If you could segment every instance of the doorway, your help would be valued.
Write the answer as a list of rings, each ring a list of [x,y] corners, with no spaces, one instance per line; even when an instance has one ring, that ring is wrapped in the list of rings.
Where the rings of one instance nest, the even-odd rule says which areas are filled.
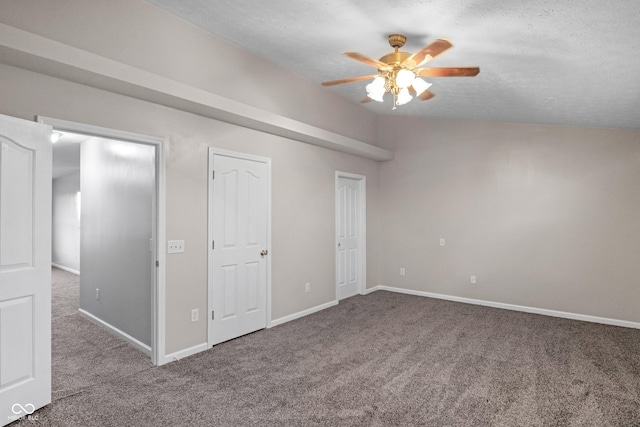
[[[208,283],[209,305],[208,342],[210,346],[268,327],[271,313],[270,180],[270,159],[218,150],[209,148],[209,241]]]
[[[164,240],[164,213],[162,139],[49,118],[39,117],[39,121],[49,125],[64,138],[74,138],[82,144],[82,164],[81,173],[82,189],[77,196],[80,215],[80,313],[90,320],[104,327],[148,355],[154,364],[164,364],[164,302],[161,297],[164,287],[164,256],[160,243]]]
[[[336,299],[341,300],[359,294],[363,294],[366,286],[366,176],[359,175],[343,172],[336,172],[335,179],[335,204],[336,226],[335,232],[336,240]]]

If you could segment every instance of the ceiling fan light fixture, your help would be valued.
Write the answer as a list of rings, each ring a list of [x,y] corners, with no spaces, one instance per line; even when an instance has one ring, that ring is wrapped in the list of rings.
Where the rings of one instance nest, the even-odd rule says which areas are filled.
[[[418,96],[422,94],[425,90],[429,89],[432,85],[433,84],[429,83],[418,77],[416,77],[413,82],[412,86]]]
[[[411,71],[406,69],[400,69],[397,73],[395,81],[396,85],[401,88],[406,88],[412,85],[415,78],[415,74]]]
[[[384,92],[374,93],[369,93],[371,92],[367,93],[367,96],[373,100],[379,102],[383,102],[383,98]]]
[[[405,87],[400,90],[397,96],[396,103],[397,106],[403,105],[411,101],[412,100],[412,96],[409,92],[408,88]]]
[[[372,99],[379,102],[383,102],[383,96],[386,91],[385,88],[385,79],[381,76],[377,76],[371,83],[366,86],[367,96]]]
[[[349,78],[322,82],[322,86],[328,86],[373,79],[366,87],[367,96],[361,102],[365,103],[371,99],[383,103],[383,97],[388,91],[393,98],[393,111],[398,106],[408,103],[413,99],[412,94],[423,101],[433,98],[434,94],[429,91],[431,84],[425,81],[419,77],[435,77],[476,76],[480,71],[479,67],[420,68],[420,66],[432,60],[453,46],[448,40],[438,39],[412,54],[398,50],[406,43],[406,36],[398,34],[392,34],[388,37],[390,46],[394,48],[394,52],[389,53],[376,60],[356,52],[345,52],[345,56],[370,66],[376,67],[378,74],[360,76]]]

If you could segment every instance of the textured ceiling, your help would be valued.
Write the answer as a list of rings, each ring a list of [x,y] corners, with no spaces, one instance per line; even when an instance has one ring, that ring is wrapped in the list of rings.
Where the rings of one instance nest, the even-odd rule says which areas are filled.
[[[389,98],[384,103],[370,102],[364,106],[376,113],[602,127],[640,128],[640,0],[547,0],[525,1],[499,0],[307,0],[241,0],[222,3],[210,0],[147,0],[159,7],[318,84],[324,81],[375,73],[375,69],[342,56],[342,52],[355,51],[376,59],[392,50],[387,43],[388,33],[406,34],[409,40],[402,50],[412,53],[438,38],[449,39],[455,46],[432,62],[429,66],[479,66],[482,72],[475,78],[433,78],[431,90],[436,96],[425,103],[416,100],[393,111]],[[367,81],[327,88],[356,103],[363,99]]]

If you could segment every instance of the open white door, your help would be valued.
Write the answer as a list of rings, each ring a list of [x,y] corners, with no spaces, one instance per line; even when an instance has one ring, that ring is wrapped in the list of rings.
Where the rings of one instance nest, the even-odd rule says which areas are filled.
[[[0,425],[5,425],[19,418],[30,415],[37,409],[51,402],[51,218],[52,152],[50,140],[51,127],[45,125],[0,115],[0,355]]]
[[[210,254],[210,306],[213,312],[209,325],[209,343],[213,345],[265,328],[268,316],[269,226],[269,164],[267,159],[243,158],[218,154],[210,151],[210,166],[212,181],[210,189],[210,228],[212,240]]]

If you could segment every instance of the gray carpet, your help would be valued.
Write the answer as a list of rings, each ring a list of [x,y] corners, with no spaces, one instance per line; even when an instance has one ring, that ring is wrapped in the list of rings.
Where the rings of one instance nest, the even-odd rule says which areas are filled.
[[[53,267],[52,272],[52,399],[54,403],[69,396],[77,394],[117,378],[141,372],[153,366],[149,358],[123,340],[88,320],[78,313],[79,303],[79,276]]]
[[[54,341],[54,384],[67,384],[52,405],[37,411],[39,424],[58,426],[174,426],[178,425],[229,426],[243,425],[312,426],[354,425],[368,426],[640,426],[640,330],[615,327],[378,291],[369,295],[353,297],[332,308],[280,326],[238,338],[191,357],[160,367],[150,367],[146,357],[125,345],[115,345],[105,337],[92,335],[70,342]],[[86,325],[80,321],[68,338],[85,334]],[[64,359],[61,350],[74,357]],[[60,375],[80,378],[55,379]]]

